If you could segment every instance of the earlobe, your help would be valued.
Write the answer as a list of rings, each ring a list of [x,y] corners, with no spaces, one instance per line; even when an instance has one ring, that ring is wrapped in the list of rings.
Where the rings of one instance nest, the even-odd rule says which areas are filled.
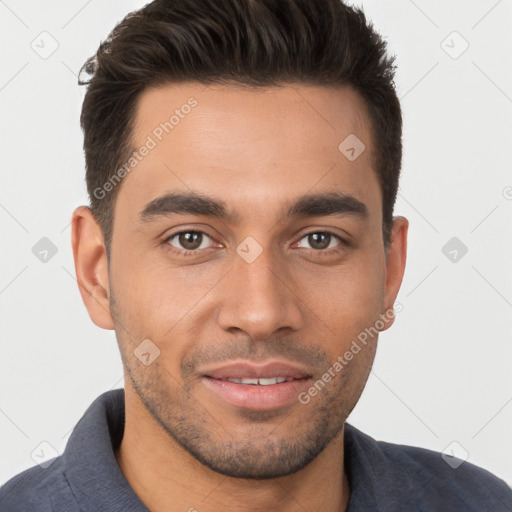
[[[110,294],[107,255],[101,230],[89,207],[81,206],[74,210],[72,217],[72,245],[76,276],[82,299],[93,322],[98,326],[105,329],[115,329],[110,309]]]
[[[386,326],[382,330],[388,329],[394,322],[395,315],[393,307],[402,282],[406,264],[407,248],[407,236],[409,223],[407,219],[403,217],[394,217],[390,242],[386,256],[386,275],[385,290],[383,302],[383,308],[381,312],[381,316]]]

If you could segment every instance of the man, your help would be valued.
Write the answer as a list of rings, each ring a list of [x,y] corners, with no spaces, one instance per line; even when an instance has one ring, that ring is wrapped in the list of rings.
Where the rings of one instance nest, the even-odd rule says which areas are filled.
[[[365,386],[376,352],[378,333],[393,325],[395,302],[405,268],[408,221],[393,214],[401,161],[401,114],[393,83],[394,66],[382,40],[360,12],[336,0],[156,0],[124,19],[83,69],[90,77],[81,117],[91,207],[78,207],[73,214],[72,242],[79,290],[93,322],[103,329],[115,329],[125,372],[125,388],[104,393],[91,405],[73,431],[65,451],[46,468],[34,467],[12,478],[0,491],[0,511],[27,511],[272,511],[512,511],[512,492],[502,480],[467,462],[454,469],[433,451],[375,441],[346,422]]]

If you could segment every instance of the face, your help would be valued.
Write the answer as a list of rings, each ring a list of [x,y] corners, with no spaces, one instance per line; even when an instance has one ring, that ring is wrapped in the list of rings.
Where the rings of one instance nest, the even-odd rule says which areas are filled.
[[[291,474],[307,465],[339,436],[366,383],[376,350],[375,325],[382,331],[392,323],[390,313],[401,281],[405,257],[406,219],[395,220],[392,243],[386,254],[382,237],[382,198],[374,163],[370,126],[363,101],[353,90],[296,85],[252,90],[234,86],[209,86],[187,83],[149,89],[140,98],[135,120],[134,145],[151,147],[123,179],[116,201],[106,307],[114,324],[129,387],[157,423],[189,454],[208,467],[225,475],[247,478],[268,478]],[[366,148],[355,160],[361,146],[355,144],[355,153],[341,144],[352,133]],[[107,326],[106,321],[90,306],[91,315],[98,325]],[[177,109],[172,128],[164,124]],[[361,342],[361,332],[374,333]]]

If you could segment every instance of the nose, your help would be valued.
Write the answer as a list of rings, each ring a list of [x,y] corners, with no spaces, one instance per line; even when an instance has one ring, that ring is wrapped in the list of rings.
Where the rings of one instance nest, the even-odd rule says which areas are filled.
[[[304,317],[296,285],[292,277],[291,272],[283,259],[273,255],[269,249],[264,249],[257,259],[249,263],[236,254],[234,266],[227,276],[217,317],[220,328],[228,332],[242,331],[256,341],[265,339],[279,330],[299,330],[303,325]]]

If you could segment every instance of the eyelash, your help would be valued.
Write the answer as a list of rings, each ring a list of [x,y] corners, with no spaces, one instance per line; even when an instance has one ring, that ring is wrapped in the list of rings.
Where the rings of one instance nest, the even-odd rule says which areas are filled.
[[[338,235],[338,234],[328,230],[318,230],[305,233],[299,240],[299,241],[313,234],[327,234],[337,239],[341,243],[337,246],[329,249],[309,249],[319,255],[330,255],[337,254],[350,245],[347,241]],[[163,240],[163,244],[168,251],[173,253],[178,256],[184,255],[189,256],[193,256],[206,249],[193,249],[195,250],[178,249],[170,244],[169,241],[181,234],[188,233],[193,233],[202,234],[213,240],[213,238],[204,231],[196,230],[184,230],[172,234]]]

